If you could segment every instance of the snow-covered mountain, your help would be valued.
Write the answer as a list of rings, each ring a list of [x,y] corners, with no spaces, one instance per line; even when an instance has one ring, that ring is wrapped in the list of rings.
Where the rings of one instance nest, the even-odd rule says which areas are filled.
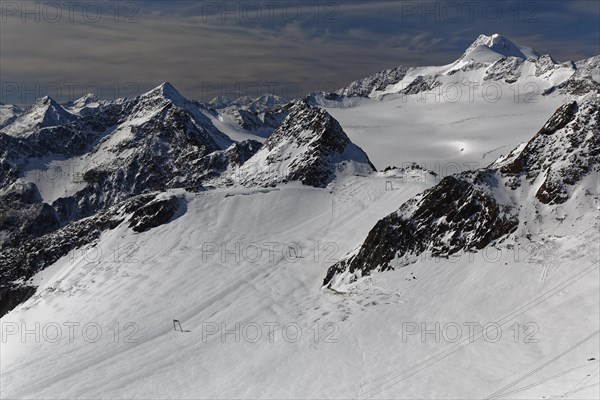
[[[90,115],[98,111],[99,111],[100,107],[107,104],[107,102],[99,99],[96,95],[92,94],[87,94],[76,100],[65,105],[65,108],[71,113],[79,116]]]
[[[336,93],[317,93],[284,104],[274,96],[233,101],[221,97],[208,105],[184,98],[168,81],[137,97],[106,101],[89,95],[63,106],[45,97],[26,110],[1,106],[5,125],[0,130],[0,313],[2,326],[0,394],[7,398],[533,398],[570,397],[597,398],[600,319],[600,227],[600,56],[566,64],[497,35],[479,37],[458,59],[444,66],[398,67],[355,82]],[[450,88],[474,88],[457,96]]]
[[[408,165],[415,163],[443,175],[446,168],[454,172],[483,167],[529,138],[529,133],[538,129],[559,106],[588,93],[600,91],[600,67],[597,56],[578,61],[558,62],[550,55],[538,55],[534,50],[515,44],[507,38],[497,34],[489,36],[481,35],[454,61],[442,66],[409,67],[399,66],[356,81],[334,93],[315,93],[305,100],[311,104],[323,107],[338,121],[351,140],[366,151],[374,165],[380,169],[390,165]]]
[[[498,34],[494,34],[490,36],[481,35],[470,45],[458,61],[462,61],[480,63],[492,63],[502,58],[514,57],[526,60],[530,58],[536,59],[540,56],[536,51],[531,48],[525,47],[519,47],[513,43],[507,38]]]
[[[350,283],[375,271],[382,271],[409,264],[426,251],[437,257],[447,257],[457,252],[482,249],[509,234],[518,237],[555,233],[568,233],[573,226],[564,226],[565,221],[577,221],[578,229],[585,230],[596,224],[597,209],[594,204],[599,198],[598,184],[600,180],[600,95],[591,93],[579,103],[573,102],[561,106],[533,138],[486,168],[444,178],[439,184],[401,206],[399,210],[378,222],[360,248],[346,259],[331,267],[323,284],[329,287]]]
[[[252,111],[245,108],[231,107],[217,111],[218,118],[222,121],[231,120],[231,123],[236,125],[244,131],[253,133],[259,137],[266,138],[272,134],[275,129],[281,125],[288,113],[289,105],[281,106],[277,106],[261,111]]]
[[[121,99],[114,102],[99,102],[89,96],[75,103],[73,107],[97,103],[94,112],[71,114],[71,120],[60,125],[41,124],[31,131],[17,120],[8,128],[12,134],[0,134],[4,150],[0,180],[4,183],[0,205],[3,214],[0,247],[1,273],[5,282],[3,299],[15,293],[30,293],[19,285],[5,285],[10,282],[27,280],[72,249],[97,239],[103,231],[131,217],[166,222],[182,209],[180,195],[161,200],[159,193],[174,189],[184,189],[191,192],[205,190],[207,186],[227,187],[237,182],[247,186],[270,186],[280,182],[296,181],[317,187],[325,186],[342,170],[347,174],[362,174],[374,171],[365,153],[350,142],[337,122],[324,111],[301,103],[286,106],[285,114],[291,113],[279,130],[268,139],[261,152],[262,143],[249,139],[235,143],[213,125],[210,111],[186,99],[170,83],[165,83],[134,99]],[[153,222],[131,222],[133,228],[143,230],[153,226]],[[60,107],[51,99],[45,98],[35,104],[51,105],[51,111]],[[265,176],[254,169],[281,171],[281,176]]]
[[[337,175],[346,173],[366,175],[375,170],[365,153],[357,146],[352,143],[336,120],[324,110],[300,102],[290,107],[288,116],[281,125],[268,139],[257,153],[243,166],[237,172],[236,179],[244,185],[257,186],[271,186],[291,181],[298,181],[308,186],[325,187],[335,179]]]
[[[32,106],[25,110],[17,117],[15,121],[10,124],[6,124],[3,129],[3,132],[16,136],[26,136],[42,128],[64,125],[75,120],[75,116],[70,113],[50,97],[46,96],[36,101]]]
[[[372,76],[353,82],[348,86],[338,91],[339,95],[378,98],[392,94],[414,94],[434,89],[439,86],[459,83],[482,84],[487,81],[497,81],[513,84],[538,84],[542,90],[548,90],[566,81],[580,69],[579,75],[585,75],[593,81],[598,81],[598,63],[596,57],[576,62],[557,63],[550,55],[541,55],[531,48],[516,45],[507,38],[497,34],[491,36],[481,35],[468,47],[464,54],[451,64],[437,67],[399,67],[389,70],[383,70]],[[595,79],[589,75],[590,70],[595,70]],[[564,88],[562,93],[573,93]]]

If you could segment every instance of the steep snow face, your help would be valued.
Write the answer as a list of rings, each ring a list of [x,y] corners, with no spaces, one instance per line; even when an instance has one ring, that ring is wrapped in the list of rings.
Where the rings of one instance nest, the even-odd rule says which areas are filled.
[[[594,204],[599,195],[597,182],[600,176],[600,95],[590,94],[579,103],[574,102],[561,106],[536,135],[525,145],[519,147],[487,168],[446,178],[436,186],[401,206],[399,210],[377,223],[359,250],[329,269],[323,284],[330,287],[343,286],[377,270],[384,270],[414,262],[414,258],[428,251],[434,256],[448,256],[460,251],[484,248],[493,241],[511,234],[515,237],[557,233],[571,229],[561,223],[566,220],[573,222],[583,231],[597,223],[592,216],[596,212]]]
[[[3,128],[2,132],[6,133],[13,136],[22,137],[29,136],[37,130],[41,128],[64,125],[76,119],[76,116],[70,113],[50,97],[47,96],[36,101],[32,106],[27,109],[11,124]]]
[[[458,61],[471,61],[479,63],[493,63],[501,58],[512,57],[519,58],[525,60],[529,58],[538,58],[539,54],[530,48],[524,47],[519,47],[512,42],[507,38],[498,34],[494,34],[490,36],[481,35],[470,45]]]
[[[299,181],[306,185],[323,188],[337,176],[343,174],[367,174],[375,170],[366,154],[357,146],[352,143],[336,120],[323,109],[300,102],[291,107],[289,114],[282,124],[269,138],[258,152],[241,167],[234,179],[244,185],[272,186],[282,182]]]

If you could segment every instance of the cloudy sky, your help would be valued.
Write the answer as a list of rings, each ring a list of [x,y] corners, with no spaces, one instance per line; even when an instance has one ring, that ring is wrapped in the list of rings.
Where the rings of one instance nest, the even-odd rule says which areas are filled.
[[[108,99],[137,94],[168,80],[187,97],[206,101],[219,94],[235,97],[239,95],[255,96],[267,92],[290,98],[315,90],[334,90],[352,81],[383,69],[403,65],[437,65],[448,64],[458,58],[480,33],[489,34],[500,33],[519,45],[531,46],[541,53],[549,53],[558,61],[577,60],[600,54],[600,0],[542,1],[329,1],[298,1],[276,0],[255,1],[151,0],[123,1],[95,0],[17,1],[1,0],[0,5],[0,102],[28,104],[38,97],[49,95],[64,103],[90,91]]]

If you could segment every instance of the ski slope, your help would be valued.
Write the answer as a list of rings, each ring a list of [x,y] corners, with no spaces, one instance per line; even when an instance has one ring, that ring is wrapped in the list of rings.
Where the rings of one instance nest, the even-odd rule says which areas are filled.
[[[33,278],[40,285],[35,296],[2,318],[2,323],[32,330],[39,321],[41,333],[38,344],[31,333],[23,341],[20,332],[4,337],[1,354],[3,398],[480,398],[495,394],[503,398],[528,398],[563,394],[566,387],[579,398],[597,398],[598,364],[598,266],[597,229],[544,239],[543,250],[552,249],[552,260],[541,259],[537,243],[524,240],[517,252],[503,245],[498,253],[474,253],[451,260],[433,260],[426,257],[408,267],[362,279],[343,293],[320,289],[327,266],[359,245],[375,222],[433,183],[390,176],[390,172],[364,177],[346,177],[327,190],[291,184],[268,189],[221,189],[188,196],[187,213],[169,223],[139,235],[122,225],[104,234],[98,243],[84,251],[77,250]],[[438,321],[443,326],[458,324],[464,329],[460,341],[435,340],[435,335],[406,334],[408,323],[433,329]],[[464,323],[499,323],[503,337],[493,344],[475,329],[470,340]],[[512,326],[532,323],[539,328],[526,344],[522,327],[516,343]],[[235,323],[241,324],[237,340],[234,333],[220,335],[226,329],[235,332]],[[173,319],[179,320],[185,332],[173,331]],[[62,337],[54,344],[56,325],[61,326]],[[85,341],[96,338],[97,326],[103,331],[96,344]],[[67,324],[77,323],[70,341]],[[82,326],[97,323],[84,335]],[[256,341],[256,326],[261,326],[261,337]]]

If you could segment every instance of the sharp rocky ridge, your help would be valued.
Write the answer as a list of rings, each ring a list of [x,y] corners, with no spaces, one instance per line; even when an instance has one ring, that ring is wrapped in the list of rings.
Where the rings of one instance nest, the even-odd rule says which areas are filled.
[[[501,34],[480,35],[457,60],[450,64],[437,67],[412,67],[400,66],[390,69],[383,70],[375,74],[353,82],[335,93],[318,93],[311,96],[316,103],[326,104],[333,99],[338,102],[345,103],[339,98],[335,99],[335,95],[345,98],[384,98],[389,95],[400,94],[404,95],[425,92],[445,84],[465,83],[481,85],[492,82],[501,82],[509,84],[535,84],[545,96],[556,91],[568,95],[579,95],[600,90],[597,74],[600,63],[599,55],[579,61],[558,62],[548,54],[540,54],[532,48],[517,45]]]

